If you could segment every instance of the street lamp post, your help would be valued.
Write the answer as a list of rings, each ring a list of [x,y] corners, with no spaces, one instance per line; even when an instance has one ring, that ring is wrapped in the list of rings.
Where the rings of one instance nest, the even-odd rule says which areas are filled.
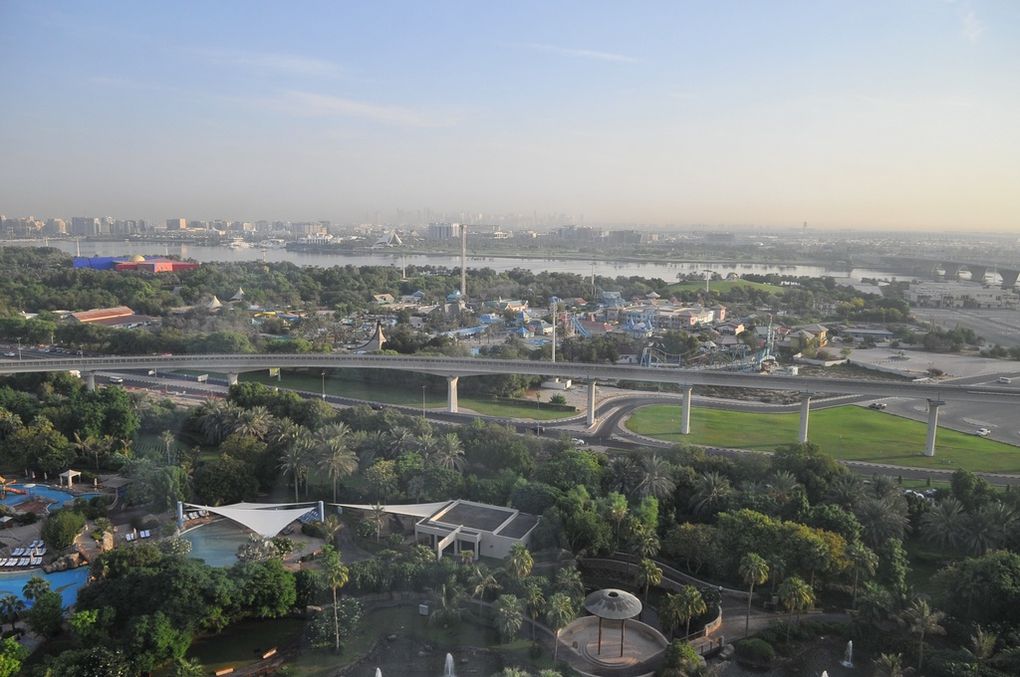
[[[22,347],[21,342],[19,337],[18,342],[18,357],[19,361],[22,360]]]
[[[325,370],[320,371],[321,379],[321,395],[322,401],[326,399],[325,389],[324,384]]]
[[[424,420],[426,416],[426,405],[425,401],[426,391],[426,385],[424,384],[421,386],[422,390],[422,419]]]

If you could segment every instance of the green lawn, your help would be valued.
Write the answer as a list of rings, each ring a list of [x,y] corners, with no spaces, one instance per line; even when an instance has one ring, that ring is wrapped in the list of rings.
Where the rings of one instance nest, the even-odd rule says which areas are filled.
[[[733,280],[710,281],[709,286],[710,290],[725,293],[731,291],[737,287],[744,287],[778,294],[782,292],[784,288],[774,285],[739,279]],[[675,283],[669,286],[667,290],[672,293],[684,291],[693,291],[704,290],[705,286],[704,281],[689,281],[687,282]]]
[[[412,407],[422,407],[421,387],[411,388],[368,383],[327,377],[325,381],[325,390],[327,394]],[[538,403],[516,403],[461,395],[459,402],[461,407],[488,416],[542,420],[552,420],[575,415],[568,412],[541,407]],[[267,372],[245,372],[239,376],[241,381],[251,381],[284,388],[315,392],[321,392],[323,384],[320,376],[303,373],[283,372],[281,381],[269,376]],[[446,392],[425,391],[425,405],[427,409],[446,408]]]
[[[935,458],[922,456],[927,426],[923,423],[856,406],[844,406],[812,412],[808,437],[824,451],[840,459],[879,462],[908,466],[946,469],[961,467],[974,471],[1001,472],[1020,472],[1020,448],[1014,446],[943,428],[938,431]],[[770,451],[780,444],[796,442],[799,426],[799,413],[762,414],[693,407],[691,414],[691,435],[679,435],[680,405],[655,405],[638,409],[626,424],[631,431],[660,439],[695,444]]]

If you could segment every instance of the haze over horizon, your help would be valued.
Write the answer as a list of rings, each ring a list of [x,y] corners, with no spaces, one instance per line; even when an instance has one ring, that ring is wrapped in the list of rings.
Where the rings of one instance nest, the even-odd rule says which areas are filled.
[[[92,5],[4,1],[0,6],[0,81],[6,100],[0,116],[0,213],[16,214],[358,221],[403,211],[583,214],[585,223],[794,225],[806,220],[813,229],[1020,231],[1020,4],[1009,1],[899,2],[648,3],[626,7],[588,2],[485,4],[463,2],[275,5],[244,2]]]

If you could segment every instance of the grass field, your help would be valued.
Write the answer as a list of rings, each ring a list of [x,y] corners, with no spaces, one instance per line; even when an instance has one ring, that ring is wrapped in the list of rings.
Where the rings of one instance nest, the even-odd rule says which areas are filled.
[[[412,388],[372,384],[342,379],[326,378],[325,389],[327,394],[419,408],[423,405],[421,387]],[[548,420],[564,418],[574,415],[568,412],[541,407],[539,403],[516,403],[466,396],[460,396],[458,401],[462,409],[469,409],[480,414],[497,417]],[[301,373],[284,373],[280,381],[264,372],[248,372],[240,375],[239,380],[257,382],[279,387],[320,393],[323,386],[320,376]],[[428,410],[446,407],[446,392],[425,391],[425,405]]]
[[[935,456],[931,458],[922,456],[927,426],[923,423],[856,406],[845,406],[811,412],[808,438],[825,452],[843,460],[856,460],[943,469],[963,468],[974,471],[1001,472],[1020,472],[1020,448],[1014,446],[943,428],[938,431]],[[634,432],[665,440],[705,445],[770,451],[780,444],[796,442],[799,428],[799,413],[765,414],[737,412],[695,407],[691,413],[691,435],[679,435],[680,406],[655,405],[638,409],[626,424]]]
[[[744,287],[778,294],[782,292],[784,288],[774,285],[738,279],[733,280],[711,281],[709,286],[710,290],[722,293],[731,291],[737,287]],[[693,291],[703,290],[705,287],[704,281],[689,281],[673,284],[668,287],[668,292]]]

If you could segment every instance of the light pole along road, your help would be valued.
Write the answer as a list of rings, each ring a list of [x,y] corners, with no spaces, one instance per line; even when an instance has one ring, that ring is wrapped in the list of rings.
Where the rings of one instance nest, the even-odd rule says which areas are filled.
[[[101,370],[142,370],[195,369],[227,372],[229,385],[237,383],[239,373],[277,368],[304,368],[323,369],[368,368],[407,371],[444,376],[448,385],[448,412],[458,412],[457,381],[462,376],[509,374],[582,379],[588,382],[587,424],[592,427],[596,422],[595,394],[598,382],[623,380],[678,385],[682,393],[680,433],[689,434],[693,385],[793,391],[801,393],[799,441],[807,442],[811,397],[822,394],[865,395],[873,397],[899,397],[926,400],[928,408],[928,432],[923,454],[934,457],[939,408],[949,401],[1008,404],[1020,411],[1020,388],[976,384],[875,381],[659,368],[622,365],[437,357],[330,354],[224,354],[220,355],[187,355],[48,358],[28,361],[0,360],[0,374],[30,373],[79,370],[90,388],[95,388],[95,372]]]

